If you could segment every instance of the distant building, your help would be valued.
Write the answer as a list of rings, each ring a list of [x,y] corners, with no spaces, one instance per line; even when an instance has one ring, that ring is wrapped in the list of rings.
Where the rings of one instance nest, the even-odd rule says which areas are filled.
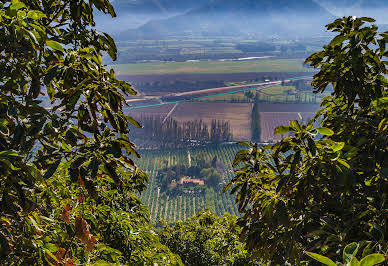
[[[193,179],[181,178],[178,183],[180,185],[198,185],[202,186],[204,185],[204,181],[201,179]]]

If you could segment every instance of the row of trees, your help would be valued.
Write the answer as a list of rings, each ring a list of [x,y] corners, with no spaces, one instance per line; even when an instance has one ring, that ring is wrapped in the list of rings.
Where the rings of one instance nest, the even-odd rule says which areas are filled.
[[[135,138],[159,141],[164,144],[169,143],[177,145],[181,143],[186,143],[192,141],[196,141],[208,143],[217,143],[232,141],[232,135],[230,125],[230,123],[226,121],[216,120],[211,120],[210,127],[202,120],[197,120],[179,123],[171,117],[166,119],[160,116],[143,116],[139,119],[142,121],[143,129],[133,129],[133,135]]]

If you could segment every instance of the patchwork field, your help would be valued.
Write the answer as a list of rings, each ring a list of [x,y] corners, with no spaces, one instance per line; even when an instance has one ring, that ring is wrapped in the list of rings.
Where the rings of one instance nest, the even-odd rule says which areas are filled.
[[[150,75],[155,74],[159,75],[164,74],[193,73],[234,73],[257,72],[312,72],[313,70],[309,68],[305,68],[303,65],[304,60],[300,59],[264,59],[262,60],[238,61],[210,61],[188,62],[162,62],[134,64],[126,64],[110,65],[109,67],[113,68],[118,75]]]
[[[230,124],[234,140],[250,140],[251,136],[251,116],[252,104],[242,103],[218,103],[196,102],[185,102],[178,104],[171,116],[171,117],[180,122],[196,120],[202,120],[210,125],[212,119],[228,121]]]

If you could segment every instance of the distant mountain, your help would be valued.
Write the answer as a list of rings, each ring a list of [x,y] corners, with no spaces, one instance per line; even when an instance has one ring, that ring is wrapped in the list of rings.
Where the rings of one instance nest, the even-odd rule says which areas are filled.
[[[111,1],[117,14],[116,18],[112,20],[109,16],[100,13],[96,15],[96,18],[98,29],[112,33],[123,31],[123,30],[136,28],[152,20],[164,19],[173,16],[184,13],[192,9],[197,8],[209,1],[210,0],[114,0],[116,1]]]
[[[170,18],[150,21],[137,29],[125,31],[118,36],[119,39],[155,39],[191,37],[245,37],[262,38],[270,36],[289,36],[298,37],[316,35],[323,31],[323,26],[332,20],[334,16],[312,0],[208,0],[207,3],[182,15],[178,15]]]
[[[379,24],[388,23],[388,0],[316,0],[318,4],[325,8],[334,14],[338,16],[356,16],[360,17],[363,16],[367,16],[375,18]]]
[[[116,9],[120,12],[137,13],[137,12],[144,13],[182,13],[194,8],[198,7],[208,2],[208,0],[116,0],[112,3]]]

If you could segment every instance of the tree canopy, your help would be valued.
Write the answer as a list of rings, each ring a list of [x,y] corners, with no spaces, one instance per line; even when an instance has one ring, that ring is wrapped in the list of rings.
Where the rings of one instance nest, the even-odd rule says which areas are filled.
[[[242,143],[248,147],[237,153],[234,163],[236,175],[224,189],[236,194],[236,201],[243,216],[238,221],[248,248],[254,255],[263,258],[271,264],[282,264],[286,262],[295,265],[307,259],[303,251],[313,251],[340,261],[340,251],[351,242],[363,243],[364,255],[374,251],[387,253],[388,247],[386,240],[388,236],[388,203],[387,199],[388,187],[388,131],[387,54],[388,32],[379,33],[376,25],[365,24],[375,22],[370,18],[343,17],[326,26],[328,30],[337,33],[336,37],[320,51],[307,58],[306,63],[319,69],[312,82],[316,93],[323,93],[330,83],[334,89],[332,95],[324,98],[321,107],[314,119],[305,125],[293,120],[286,126],[277,127],[275,134],[290,134],[290,136],[273,145],[260,147],[256,144]]]
[[[141,126],[123,112],[124,97],[137,94],[129,84],[116,78],[113,70],[109,70],[103,65],[101,56],[105,52],[115,61],[117,52],[115,41],[107,34],[98,32],[94,27],[93,10],[116,16],[109,0],[79,0],[75,1],[49,0],[30,1],[24,0],[13,0],[0,2],[0,230],[0,264],[40,265],[44,264],[73,265],[77,264],[140,263],[150,263],[181,264],[180,259],[161,244],[148,221],[149,212],[136,195],[146,188],[147,175],[135,166],[131,158],[138,155],[129,137],[128,125]]]
[[[163,228],[159,233],[161,242],[170,248],[170,250],[180,256],[185,265],[201,266],[210,265],[259,265],[257,261],[251,260],[250,255],[245,249],[245,244],[239,241],[239,235],[241,228],[236,225],[237,217],[231,215],[226,213],[224,216],[220,217],[209,211],[203,211],[191,217],[185,221],[177,221],[175,225],[171,226],[162,221]]]

